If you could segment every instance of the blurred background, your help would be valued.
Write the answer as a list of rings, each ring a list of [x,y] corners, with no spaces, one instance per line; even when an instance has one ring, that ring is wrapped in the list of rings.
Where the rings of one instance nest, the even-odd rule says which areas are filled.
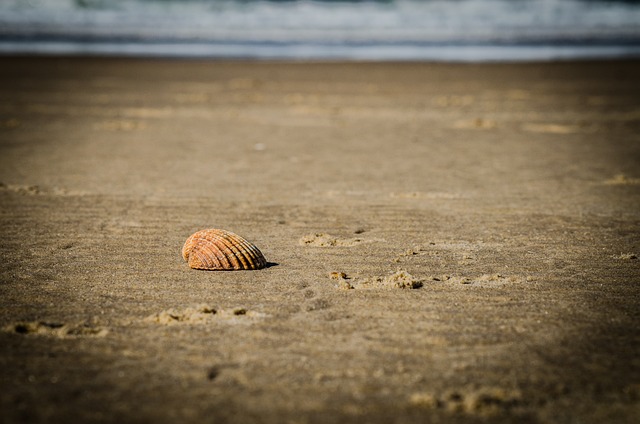
[[[640,1],[604,0],[0,0],[0,54],[72,54],[183,57],[320,60],[326,59],[375,60],[517,61],[589,58],[640,57]]]

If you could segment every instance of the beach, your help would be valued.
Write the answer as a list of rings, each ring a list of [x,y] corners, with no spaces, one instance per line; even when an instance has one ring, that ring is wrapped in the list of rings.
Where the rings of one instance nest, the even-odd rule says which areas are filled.
[[[490,64],[233,61],[0,56],[0,220],[1,224],[0,345],[0,421],[7,423],[90,422],[433,423],[521,422],[538,423],[633,423],[640,417],[640,103],[640,61],[622,61]],[[180,254],[184,242],[194,231],[216,227],[237,233],[258,246],[270,264],[255,271],[200,271],[190,269]]]

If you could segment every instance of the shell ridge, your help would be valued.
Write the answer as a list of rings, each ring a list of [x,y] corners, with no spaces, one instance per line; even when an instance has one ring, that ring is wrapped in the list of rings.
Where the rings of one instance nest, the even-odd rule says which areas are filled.
[[[267,261],[259,248],[242,237],[229,231],[218,229],[205,229],[192,234],[185,242],[181,252],[184,260],[188,262],[190,267],[195,269],[216,270],[251,270],[265,268]]]
[[[257,269],[263,266],[262,261],[263,256],[256,246],[244,239],[241,239],[241,242],[247,257],[247,261],[249,262],[251,269]]]
[[[234,247],[237,251],[237,258],[241,261],[243,265],[243,269],[255,269],[254,261],[247,247],[251,244],[243,238],[237,235],[234,235]]]
[[[182,255],[184,260],[188,260],[189,256],[190,253],[193,248],[194,238],[195,238],[195,234],[194,234],[187,239],[182,249]]]
[[[206,261],[208,269],[213,269],[224,268],[224,262],[223,264],[225,258],[223,254],[220,254],[219,250],[216,245],[212,243],[208,240],[198,246],[198,250],[206,257]]]
[[[228,250],[227,246],[222,242],[222,237],[217,237],[215,243],[211,242],[211,248],[212,252],[217,258],[220,264],[219,269],[227,269],[234,268],[234,264]]]
[[[236,235],[235,239],[236,245],[234,246],[238,252],[238,257],[242,262],[245,269],[255,269],[254,262],[253,258],[250,253],[250,248],[251,244],[248,241],[241,237]]]
[[[241,269],[230,245],[227,240],[229,232],[222,230],[217,230],[213,231],[209,231],[205,236],[207,243],[210,247],[210,253],[216,256],[221,264],[216,269]]]
[[[226,249],[225,253],[227,260],[229,260],[231,264],[233,269],[244,269],[243,266],[244,264],[239,260],[237,248],[234,245],[233,240],[227,234],[226,237],[221,237],[220,242]]]
[[[260,249],[255,245],[251,243],[248,243],[250,247],[253,254],[254,254],[257,261],[257,265],[256,266],[258,269],[266,267],[267,263],[267,261]]]
[[[253,244],[249,243],[252,253],[254,254],[257,261],[257,268],[264,268],[267,264],[266,258],[265,258],[263,254],[258,247]]]
[[[185,244],[188,258],[193,257],[193,261],[195,268],[212,270],[225,268],[224,261],[223,262],[224,256],[215,251],[218,250],[208,235],[202,231],[199,231],[189,238]],[[192,263],[191,258],[188,263]]]
[[[224,231],[223,243],[233,252],[232,258],[236,260],[237,266],[238,267],[234,269],[252,269],[251,264],[251,260],[247,256],[244,251],[244,246],[246,242],[242,237],[238,235],[228,231]]]
[[[206,259],[201,252],[196,250],[192,250],[189,256],[189,263],[190,267],[197,269],[207,269]]]

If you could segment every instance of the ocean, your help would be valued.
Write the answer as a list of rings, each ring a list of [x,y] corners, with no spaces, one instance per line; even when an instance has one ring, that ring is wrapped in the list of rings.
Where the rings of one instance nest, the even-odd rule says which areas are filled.
[[[640,57],[640,1],[584,0],[278,0],[0,0],[0,54],[44,54],[253,59],[334,60],[465,61],[527,61]]]

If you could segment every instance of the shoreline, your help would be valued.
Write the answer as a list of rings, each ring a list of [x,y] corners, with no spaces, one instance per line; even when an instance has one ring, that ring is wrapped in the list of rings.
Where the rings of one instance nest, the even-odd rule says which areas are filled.
[[[429,66],[433,65],[459,67],[470,66],[500,66],[507,67],[511,66],[536,65],[542,66],[591,64],[598,66],[603,66],[609,64],[640,62],[640,57],[630,56],[600,58],[596,57],[583,57],[579,58],[530,60],[480,60],[474,61],[452,60],[423,60],[419,59],[393,60],[330,58],[302,58],[298,59],[292,58],[208,57],[191,56],[187,57],[173,56],[139,56],[123,54],[106,55],[96,54],[44,54],[24,52],[16,52],[14,53],[0,53],[0,61],[39,61],[61,60],[68,61],[120,61],[143,62],[151,61],[173,63],[183,62],[187,64],[192,63],[245,64],[296,65],[372,65],[385,66],[402,65]]]
[[[264,45],[252,43],[183,43],[177,42],[161,43],[130,42],[124,48],[121,42],[80,43],[65,41],[23,42],[0,41],[0,56],[70,57],[109,58],[115,59],[125,57],[134,59],[155,58],[162,60],[260,61],[323,62],[371,62],[392,63],[396,62],[427,63],[505,63],[525,63],[530,62],[547,63],[573,61],[615,61],[640,59],[640,45],[634,41],[622,44],[609,42],[545,44],[527,43],[508,45],[497,43],[480,44],[466,43],[443,44],[373,45],[366,48],[362,46],[306,45],[292,46],[278,43]],[[314,52],[308,52],[310,46]]]

